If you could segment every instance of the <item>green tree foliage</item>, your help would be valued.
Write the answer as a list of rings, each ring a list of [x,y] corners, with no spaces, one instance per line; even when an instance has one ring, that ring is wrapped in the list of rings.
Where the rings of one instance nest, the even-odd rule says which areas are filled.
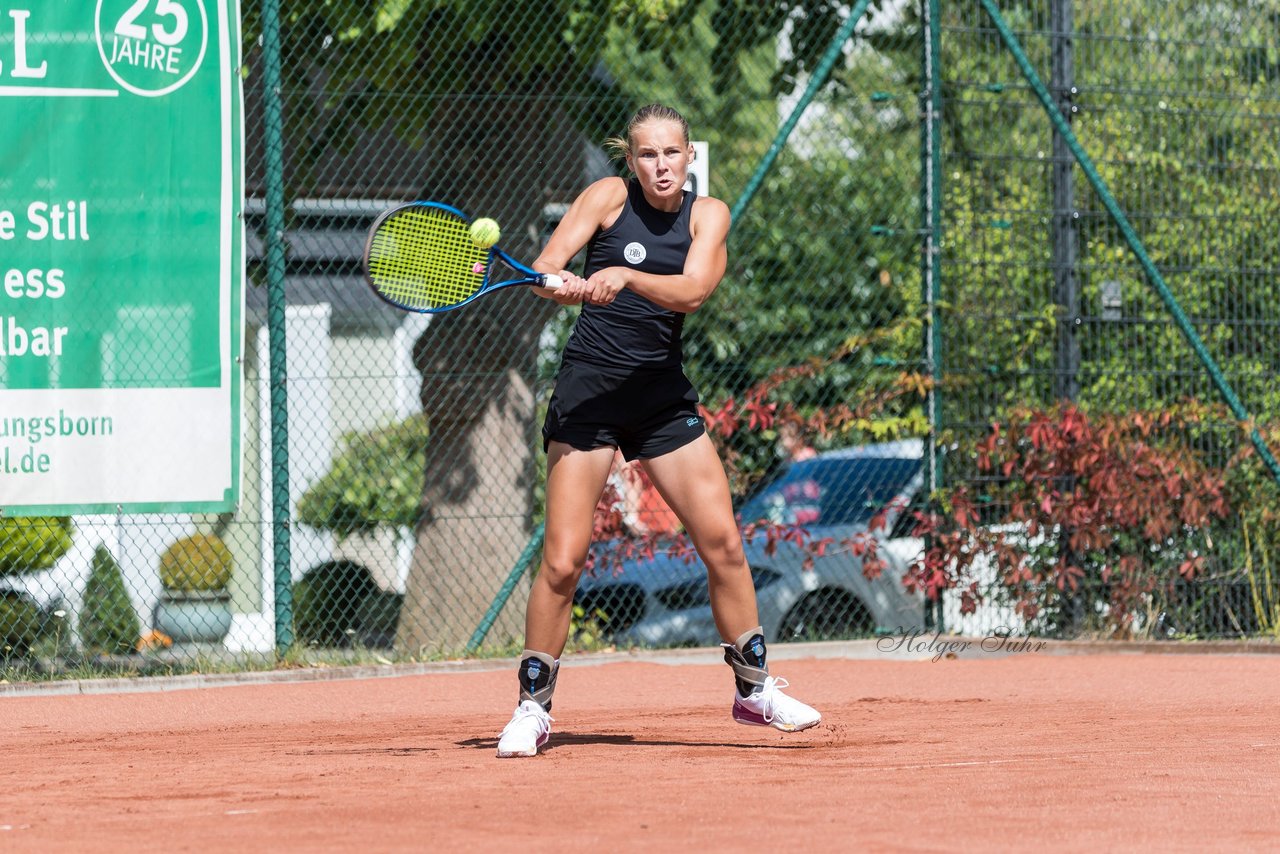
[[[0,519],[0,575],[48,570],[71,548],[73,525],[70,517],[18,517]]]
[[[299,521],[315,529],[332,531],[341,538],[357,533],[371,533],[380,527],[412,529],[420,517],[422,471],[429,430],[425,416],[417,415],[385,428],[345,436],[331,469],[307,489],[298,506]]]
[[[518,255],[535,254],[545,206],[567,201],[602,170],[597,146],[605,137],[618,134],[637,105],[654,100],[677,101],[698,128],[728,128],[716,141],[719,163],[746,170],[776,127],[770,89],[778,56],[767,33],[731,27],[715,13],[733,8],[702,0],[616,0],[604,3],[550,0],[512,5],[487,2],[308,0],[287,6],[282,25],[288,197],[358,193],[383,198],[414,196],[446,199],[471,212],[494,216],[503,224],[504,247]],[[422,402],[434,436],[425,454],[419,506],[436,512],[417,515],[417,550],[402,625],[439,627],[450,620],[474,624],[480,615],[427,613],[445,602],[431,586],[462,550],[471,557],[479,591],[507,573],[531,515],[512,503],[520,493],[527,496],[532,453],[484,456],[473,438],[482,430],[503,446],[529,441],[536,410],[525,390],[533,379],[541,325],[560,311],[546,302],[507,295],[431,323],[414,350],[415,365],[423,376]],[[681,86],[648,89],[646,71],[659,66],[676,67],[696,49],[696,39],[713,40],[700,86],[729,67],[763,67],[764,98],[729,95],[729,85],[696,104],[681,104]],[[773,24],[795,28],[787,72],[802,76],[812,58],[806,52],[828,40],[839,11],[826,1],[791,5]],[[467,534],[458,523],[440,524],[437,519],[479,518],[482,496],[504,495],[505,514]],[[260,55],[247,51],[249,102],[258,90]],[[358,180],[333,169],[334,158],[360,164]],[[412,169],[391,165],[417,151],[431,153]],[[254,9],[246,23],[247,44],[254,45],[260,23]],[[420,636],[402,639],[411,646],[440,639]],[[603,54],[616,47],[623,61],[610,63]],[[489,412],[501,422],[481,426]],[[764,126],[746,119],[765,116]]]
[[[0,589],[0,662],[6,663],[15,658],[20,659],[28,656],[39,638],[43,620],[43,616],[35,602],[23,594],[16,591]]]
[[[89,653],[112,654],[126,654],[135,651],[140,634],[140,622],[130,600],[119,565],[108,549],[100,545],[95,551],[90,575],[85,588],[79,622],[79,632],[82,645]]]
[[[1267,378],[1280,356],[1280,341],[1267,320],[1280,300],[1280,234],[1272,227],[1280,200],[1270,191],[1280,170],[1280,146],[1265,112],[1277,102],[1276,11],[1246,0],[1210,5],[1113,1],[1076,5],[1074,130],[1168,284],[1246,403],[1264,419],[1275,418],[1280,398]],[[944,65],[948,82],[945,287],[951,306],[945,320],[946,366],[953,373],[947,395],[954,420],[982,422],[1013,402],[1051,404],[1054,340],[1071,322],[1053,306],[1050,242],[1052,135],[1044,112],[999,40],[990,38],[984,12],[948,4]],[[1079,168],[1075,178],[1082,323],[1072,330],[1082,347],[1081,404],[1099,409],[1168,407],[1191,395],[1215,401],[1216,392]],[[1001,5],[1043,80],[1050,81],[1050,42],[1042,15],[1026,3]],[[1119,282],[1123,296],[1121,320],[1099,319],[1104,282]]]
[[[579,0],[537,0],[514,5],[478,0],[381,0],[306,0],[286,5],[281,22],[286,131],[291,156],[289,190],[301,194],[313,191],[314,165],[330,151],[348,152],[369,141],[369,133],[387,131],[417,146],[448,117],[458,96],[498,103],[557,93],[580,101],[574,116],[580,127],[612,132],[628,109],[594,73],[602,34],[609,25],[626,25],[640,31],[663,26],[685,4],[668,2],[583,2]],[[475,120],[464,129],[469,138],[457,140],[459,154],[476,158],[505,157],[512,141],[494,136],[496,124]],[[245,43],[253,45],[262,29],[258,6],[245,7]],[[448,165],[455,175],[476,168],[455,158]],[[249,57],[251,79],[259,73],[257,55]]]
[[[667,100],[688,114],[698,136],[711,142],[714,192],[732,203],[849,9],[835,0],[616,0],[604,3],[546,0],[513,7],[477,0],[385,0],[377,3],[313,1],[288,5],[283,24],[294,188],[305,189],[308,162],[330,147],[351,148],[367,130],[391,127],[404,139],[418,139],[451,93],[498,100],[548,96],[574,99],[566,114],[591,141],[618,133],[630,110],[645,100]],[[1137,0],[1076,4],[1078,106],[1074,126],[1176,292],[1227,366],[1268,412],[1279,402],[1258,367],[1275,363],[1274,340],[1263,325],[1213,323],[1255,305],[1275,304],[1277,246],[1275,194],[1258,193],[1277,169],[1276,134],[1244,104],[1273,98],[1279,73],[1273,37],[1277,12],[1253,0],[1170,8]],[[690,356],[711,401],[744,391],[772,369],[832,351],[849,336],[918,316],[918,160],[919,22],[913,5],[874,2],[860,34],[742,222],[735,224],[733,264],[718,301],[690,321]],[[944,293],[949,410],[965,423],[1027,397],[1047,403],[1054,337],[1061,329],[1049,288],[1048,209],[1049,124],[977,4],[944,4],[946,132]],[[1153,373],[1134,376],[1134,363],[1178,371],[1197,369],[1126,249],[1077,171],[1083,299],[1087,310],[1097,306],[1103,280],[1121,278],[1131,320],[1122,328],[1094,329],[1086,340],[1085,400],[1143,406],[1178,395]],[[889,351],[866,351],[802,391],[795,403],[803,409],[855,388],[893,381],[885,363],[918,363],[918,329],[901,326]],[[1000,6],[1046,80],[1049,48],[1043,4],[1005,3]],[[476,122],[465,156],[486,157],[512,148],[510,140],[485,138],[485,122]],[[245,20],[249,44],[259,29],[256,6]],[[454,159],[448,168],[463,175],[474,167]],[[539,50],[527,48],[530,32],[538,33]]]

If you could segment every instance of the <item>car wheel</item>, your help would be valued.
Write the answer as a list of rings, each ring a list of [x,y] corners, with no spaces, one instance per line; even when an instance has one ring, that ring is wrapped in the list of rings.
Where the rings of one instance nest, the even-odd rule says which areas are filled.
[[[779,629],[779,639],[783,641],[806,641],[847,638],[872,634],[875,627],[874,621],[864,604],[853,595],[844,590],[819,590],[808,594],[788,612]]]

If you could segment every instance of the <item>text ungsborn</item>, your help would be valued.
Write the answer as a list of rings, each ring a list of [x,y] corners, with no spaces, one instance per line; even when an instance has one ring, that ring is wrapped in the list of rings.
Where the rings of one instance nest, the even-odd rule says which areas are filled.
[[[23,439],[34,444],[47,437],[88,437],[111,436],[114,430],[113,419],[109,416],[73,416],[60,409],[56,415],[20,417],[8,417],[0,416],[0,439]]]
[[[1018,635],[1009,629],[1001,627],[979,640],[943,636],[938,632],[930,633],[920,630],[907,631],[900,629],[898,635],[885,636],[877,640],[876,647],[880,652],[904,652],[916,654],[931,654],[934,662],[946,658],[953,658],[960,654],[976,648],[986,653],[1008,653],[1039,652],[1048,644],[1044,641],[1034,640],[1030,636]]]

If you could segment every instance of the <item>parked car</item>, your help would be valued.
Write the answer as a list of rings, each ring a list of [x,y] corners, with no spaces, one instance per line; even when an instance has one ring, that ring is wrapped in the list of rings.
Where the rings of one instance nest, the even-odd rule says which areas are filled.
[[[763,535],[748,541],[745,547],[758,598],[760,618],[767,637],[778,641],[863,636],[879,631],[897,632],[921,625],[924,611],[921,597],[906,592],[901,583],[910,555],[890,546],[895,521],[902,521],[902,508],[922,488],[921,440],[904,440],[831,451],[791,465],[748,497],[737,512],[742,524],[763,520],[786,526],[802,526],[814,540],[831,537],[834,545],[821,555],[809,554],[804,547],[784,540],[768,555]],[[618,643],[648,646],[703,646],[721,642],[711,612],[705,565],[698,559],[689,560],[660,551],[654,557],[629,559],[614,572],[603,557],[600,568],[582,578],[574,602]],[[898,509],[890,511],[888,529],[874,534],[884,545],[878,551],[887,566],[875,581],[864,577],[861,558],[853,554],[847,541],[866,532],[873,514],[891,503]]]

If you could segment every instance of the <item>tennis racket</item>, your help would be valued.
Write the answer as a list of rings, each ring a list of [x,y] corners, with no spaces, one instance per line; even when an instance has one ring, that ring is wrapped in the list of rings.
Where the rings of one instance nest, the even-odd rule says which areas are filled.
[[[481,296],[506,287],[526,284],[558,289],[563,283],[559,276],[540,273],[514,259],[498,247],[480,248],[470,238],[470,219],[456,208],[435,201],[407,203],[382,213],[370,228],[362,260],[365,279],[378,296],[396,307],[415,312],[436,313],[458,308]]]

